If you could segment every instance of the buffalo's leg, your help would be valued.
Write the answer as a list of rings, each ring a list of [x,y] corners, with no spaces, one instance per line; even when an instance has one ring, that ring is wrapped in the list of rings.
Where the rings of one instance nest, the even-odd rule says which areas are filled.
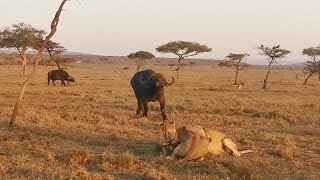
[[[139,99],[138,101],[138,108],[136,112],[137,115],[140,115],[141,111],[143,111],[143,105],[141,101]]]
[[[163,121],[167,120],[167,117],[165,111],[165,99],[161,99],[163,100],[159,100],[161,113],[163,118]]]
[[[142,104],[143,102],[143,117],[147,117],[148,110],[147,101],[145,100],[143,100]]]
[[[64,80],[61,80],[61,84],[64,86],[66,86],[66,82],[65,84]]]
[[[56,80],[52,79],[52,82],[54,86],[56,86],[55,81]]]

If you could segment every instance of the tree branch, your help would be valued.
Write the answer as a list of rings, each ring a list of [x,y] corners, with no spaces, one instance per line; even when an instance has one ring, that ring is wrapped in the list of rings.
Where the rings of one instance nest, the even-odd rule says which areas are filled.
[[[16,48],[19,53],[20,56],[23,60],[24,56],[23,58],[22,53],[20,49],[18,48]]]
[[[63,7],[68,0],[63,0],[57,12],[56,13],[54,18],[51,24],[51,31],[47,37],[46,35],[46,37],[42,44],[40,49],[37,54],[33,70],[31,74],[23,84],[21,90],[20,94],[17,100],[12,114],[11,119],[9,123],[9,128],[12,128],[14,124],[19,111],[19,108],[21,101],[23,98],[26,88],[30,81],[34,78],[36,70],[38,66],[38,64],[41,59],[43,53],[50,39],[55,33],[57,29],[57,26],[59,22],[59,18],[62,11]]]
[[[199,52],[195,52],[195,53],[184,56],[185,58],[188,57],[194,56],[199,54]]]

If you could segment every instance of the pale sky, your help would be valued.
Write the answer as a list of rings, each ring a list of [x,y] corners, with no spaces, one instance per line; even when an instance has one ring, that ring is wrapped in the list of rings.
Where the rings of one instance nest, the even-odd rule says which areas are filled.
[[[101,55],[122,56],[141,50],[145,50],[162,57],[174,57],[155,52],[156,47],[170,41],[181,40],[193,41],[205,44],[214,50],[210,53],[206,53],[195,57],[198,58],[213,58],[220,59],[224,57],[230,52],[239,53],[246,52],[252,54],[247,62],[260,64],[266,62],[262,57],[260,62],[256,59],[258,52],[255,48],[262,43],[271,46],[280,44],[282,48],[293,50],[292,54],[285,59],[288,63],[303,62],[306,58],[301,55],[301,50],[308,47],[320,45],[320,0],[187,0],[70,0],[66,5],[62,14],[58,30],[52,40],[59,42],[70,51],[83,52]],[[0,28],[21,22],[28,23],[35,27],[49,31],[51,21],[62,0],[0,0]]]

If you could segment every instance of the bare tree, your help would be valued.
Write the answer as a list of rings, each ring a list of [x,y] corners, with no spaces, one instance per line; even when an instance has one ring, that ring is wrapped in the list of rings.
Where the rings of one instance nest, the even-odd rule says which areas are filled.
[[[218,63],[219,66],[234,67],[235,67],[236,71],[235,77],[235,81],[234,83],[235,85],[239,84],[238,81],[238,77],[239,71],[240,71],[246,68],[245,64],[241,64],[241,62],[245,61],[248,56],[250,56],[250,54],[246,53],[239,54],[233,53],[229,53],[228,57],[227,55],[226,57],[228,61],[226,61]]]
[[[9,128],[12,128],[16,120],[17,114],[18,116],[19,108],[20,104],[23,97],[28,84],[32,81],[35,76],[35,73],[37,69],[39,62],[41,59],[43,52],[44,52],[47,45],[47,44],[52,36],[56,33],[58,24],[59,22],[60,15],[63,9],[63,7],[68,0],[63,0],[59,7],[51,24],[51,32],[47,35],[40,48],[35,59],[34,67],[32,72],[25,82],[23,83],[21,91],[19,96],[14,107],[13,113],[12,113],[10,122],[9,123]]]
[[[182,41],[173,41],[168,43],[157,47],[156,49],[158,52],[167,53],[172,53],[178,56],[178,66],[176,70],[177,70],[177,79],[179,76],[179,71],[181,66],[181,62],[184,58],[193,56],[197,55],[201,53],[207,52],[211,52],[212,49],[207,47],[206,45],[202,45],[198,43],[194,42]]]
[[[267,56],[268,66],[268,70],[266,76],[266,77],[263,81],[263,89],[265,89],[267,88],[267,84],[269,77],[271,66],[273,64],[278,63],[277,59],[281,59],[285,57],[292,52],[290,51],[285,49],[281,49],[280,46],[281,45],[275,46],[272,47],[272,48],[262,45],[261,44],[258,48],[259,51],[260,49],[260,55],[263,56]]]

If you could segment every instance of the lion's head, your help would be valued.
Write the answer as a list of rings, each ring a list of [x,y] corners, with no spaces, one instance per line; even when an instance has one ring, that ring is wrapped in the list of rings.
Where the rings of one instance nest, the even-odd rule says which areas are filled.
[[[165,139],[165,141],[170,142],[174,141],[176,137],[176,133],[175,122],[173,121],[164,121],[160,126],[164,137]]]

